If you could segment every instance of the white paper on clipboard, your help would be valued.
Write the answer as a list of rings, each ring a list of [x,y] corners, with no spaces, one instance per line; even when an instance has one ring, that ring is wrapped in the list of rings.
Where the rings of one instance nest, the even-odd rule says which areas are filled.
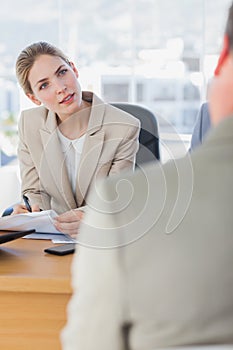
[[[21,230],[34,229],[38,232],[42,232],[51,233],[61,234],[61,232],[57,230],[53,224],[53,220],[57,215],[56,211],[50,210],[35,212],[19,214],[0,217],[0,230],[8,229],[11,230]]]

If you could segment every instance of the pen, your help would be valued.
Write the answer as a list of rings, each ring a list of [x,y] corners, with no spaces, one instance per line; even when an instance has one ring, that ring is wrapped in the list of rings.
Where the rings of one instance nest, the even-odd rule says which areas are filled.
[[[32,212],[31,206],[30,205],[29,200],[27,196],[23,195],[23,199],[26,207],[29,212]]]

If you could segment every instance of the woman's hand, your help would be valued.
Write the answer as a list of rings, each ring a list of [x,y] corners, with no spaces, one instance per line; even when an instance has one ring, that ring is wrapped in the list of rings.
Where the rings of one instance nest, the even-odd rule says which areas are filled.
[[[19,214],[23,213],[27,213],[29,212],[24,204],[18,204],[13,207],[13,211],[11,215]],[[32,212],[39,212],[40,210],[39,205],[35,204],[31,206]]]
[[[54,224],[57,230],[61,231],[61,232],[69,234],[71,237],[75,238],[78,232],[78,230],[79,226],[84,214],[84,212],[80,210],[76,209],[65,212],[54,219]]]

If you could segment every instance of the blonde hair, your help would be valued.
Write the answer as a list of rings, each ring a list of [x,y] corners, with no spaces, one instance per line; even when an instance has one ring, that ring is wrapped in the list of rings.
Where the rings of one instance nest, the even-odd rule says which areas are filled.
[[[67,56],[59,49],[51,44],[44,42],[38,42],[30,45],[23,50],[21,52],[18,57],[16,61],[16,74],[18,81],[20,85],[24,90],[25,94],[29,93],[33,93],[30,83],[28,79],[29,74],[32,67],[37,58],[41,55],[47,55],[59,57],[63,60],[70,65],[70,62]]]

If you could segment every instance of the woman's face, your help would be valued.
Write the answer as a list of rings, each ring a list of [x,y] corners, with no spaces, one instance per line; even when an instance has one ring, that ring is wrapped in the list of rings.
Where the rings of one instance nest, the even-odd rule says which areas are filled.
[[[37,105],[43,104],[47,108],[57,114],[62,121],[66,119],[71,115],[79,110],[81,106],[82,98],[81,88],[77,78],[78,78],[78,72],[73,64],[69,65],[58,56],[44,55],[40,55],[34,63],[30,71],[28,79],[32,88],[33,94],[28,93],[27,96]]]

